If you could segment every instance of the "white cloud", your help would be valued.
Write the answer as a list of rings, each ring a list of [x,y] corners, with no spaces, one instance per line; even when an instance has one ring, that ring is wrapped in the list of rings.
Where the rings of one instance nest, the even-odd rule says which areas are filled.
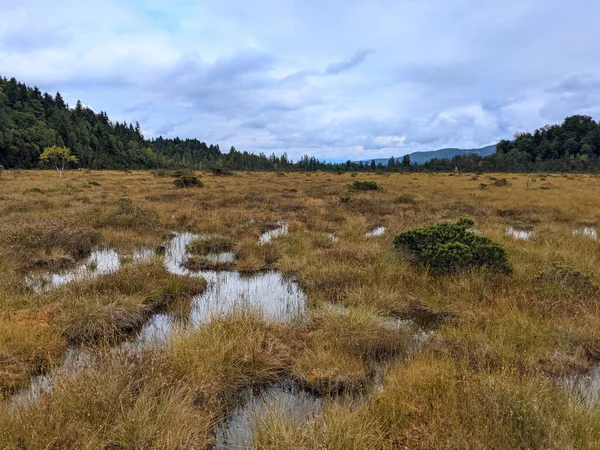
[[[562,0],[485,2],[432,0],[366,1],[227,0],[208,2],[141,0],[122,2],[111,0],[89,3],[73,1],[5,0],[0,5],[0,69],[3,74],[53,92],[60,90],[72,105],[78,98],[107,112],[114,120],[140,121],[147,135],[193,137],[243,150],[287,152],[295,159],[306,152],[333,159],[381,157],[451,146],[470,147],[487,145],[522,130],[530,130],[574,113],[600,113],[600,61],[593,59],[600,32],[595,22],[600,12],[600,3],[588,1],[572,2],[567,8]]]

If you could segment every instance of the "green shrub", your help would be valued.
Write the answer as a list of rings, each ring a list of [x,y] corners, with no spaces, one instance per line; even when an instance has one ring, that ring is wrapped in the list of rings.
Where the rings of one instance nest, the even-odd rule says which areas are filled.
[[[372,190],[379,190],[380,188],[376,182],[372,181],[355,181],[350,185],[350,189],[355,190],[361,190],[365,191]]]
[[[215,167],[211,169],[212,174],[215,176],[233,176],[234,172],[227,168],[217,167]]]
[[[174,185],[178,188],[199,187],[203,187],[203,184],[195,174],[191,174],[189,175],[182,175],[174,180]]]
[[[417,264],[430,268],[434,273],[443,274],[449,274],[468,267],[487,267],[499,271],[508,272],[512,270],[505,251],[502,246],[485,237],[479,236],[468,230],[474,223],[469,219],[461,219],[456,224],[445,223],[413,229],[399,234],[395,237],[394,242],[395,247],[409,252]]]
[[[501,179],[499,179],[494,181],[493,185],[497,187],[506,187],[511,186],[511,183],[505,178]]]

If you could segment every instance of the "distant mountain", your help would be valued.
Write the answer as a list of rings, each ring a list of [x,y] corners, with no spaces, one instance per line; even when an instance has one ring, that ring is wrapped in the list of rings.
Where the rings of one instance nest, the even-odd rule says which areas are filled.
[[[441,159],[450,159],[455,156],[459,155],[476,154],[482,156],[488,156],[496,152],[496,145],[491,145],[482,148],[474,149],[466,149],[448,148],[432,151],[413,152],[409,154],[411,163],[423,164],[434,158]],[[381,164],[386,166],[390,158],[381,158],[377,159],[374,159],[376,165]],[[369,164],[374,160],[364,160],[362,163]],[[402,156],[395,159],[402,159]]]

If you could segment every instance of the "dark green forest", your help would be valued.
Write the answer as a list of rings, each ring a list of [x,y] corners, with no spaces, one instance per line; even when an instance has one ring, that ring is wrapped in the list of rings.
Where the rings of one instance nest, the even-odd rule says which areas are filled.
[[[457,156],[451,159],[433,159],[421,165],[411,164],[410,157],[390,158],[387,164],[366,164],[361,162],[327,163],[306,155],[294,163],[284,152],[281,156],[240,152],[233,147],[227,152],[222,152],[218,146],[193,139],[146,139],[141,132],[139,124],[112,122],[105,112],[96,113],[79,102],[73,107],[68,106],[59,92],[52,95],[10,79],[0,77],[0,165],[6,168],[32,169],[40,167],[39,156],[45,148],[54,145],[68,147],[79,160],[78,166],[93,169],[141,169],[174,168],[209,169],[219,167],[235,170],[286,171],[371,171],[394,172],[446,171],[477,172],[587,172],[600,170],[600,125],[590,117],[577,115],[566,118],[561,125],[548,125],[531,133],[519,133],[513,141],[503,140],[498,143],[496,153],[485,158],[474,154]]]
[[[595,122],[590,116],[576,115],[566,118],[561,125],[547,125],[537,130],[533,133],[519,133],[513,141],[503,140],[497,144],[496,153],[487,157],[481,157],[477,155],[469,155],[457,156],[449,160],[431,160],[422,167],[427,170],[446,171],[458,167],[460,171],[509,172],[595,172],[600,171],[600,123]]]
[[[176,165],[176,151],[172,154],[155,152],[141,133],[139,124],[113,123],[105,112],[96,113],[79,102],[72,109],[67,105],[59,92],[53,96],[47,93],[42,93],[37,87],[31,88],[13,79],[0,78],[0,163],[6,168],[16,168],[29,169],[38,167],[40,155],[44,148],[55,145],[67,147],[79,158],[79,166],[94,169],[129,169],[167,167]],[[186,148],[181,141],[177,143],[182,149]],[[209,148],[201,142],[203,146],[201,152]]]

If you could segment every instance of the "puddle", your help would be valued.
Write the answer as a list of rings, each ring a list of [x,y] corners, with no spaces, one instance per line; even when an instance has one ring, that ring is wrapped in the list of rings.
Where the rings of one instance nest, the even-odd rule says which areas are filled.
[[[218,263],[223,263],[234,262],[236,259],[236,254],[233,252],[225,252],[223,253],[212,253],[204,256],[203,258],[211,262]]]
[[[57,288],[70,282],[82,280],[105,274],[113,273],[119,270],[120,266],[120,260],[119,256],[115,250],[107,248],[100,248],[91,252],[90,256],[85,262],[74,269],[55,273],[49,273],[38,275],[33,275],[26,277],[26,283],[36,293],[43,293]]]
[[[182,318],[176,316],[172,314],[164,313],[160,313],[154,315],[142,328],[131,343],[136,347],[140,348],[151,345],[158,345],[163,344],[173,335],[181,330],[184,330],[188,322]]]
[[[299,317],[305,313],[305,295],[296,283],[275,271],[263,272],[248,276],[235,272],[202,271],[198,273],[209,282],[208,286],[205,292],[193,300],[193,307],[191,315],[192,323],[197,324],[208,321],[213,317],[227,314],[238,308],[256,310],[262,313],[266,319],[289,322]]]
[[[179,331],[183,328],[192,327],[209,321],[214,317],[224,316],[236,310],[247,310],[256,311],[269,320],[288,322],[301,317],[305,314],[306,297],[295,281],[285,277],[277,271],[262,272],[245,275],[235,271],[204,270],[196,272],[187,269],[182,266],[189,256],[185,248],[200,236],[190,233],[178,233],[166,247],[165,256],[165,265],[168,271],[175,274],[200,277],[204,278],[208,284],[204,293],[192,299],[190,313],[186,324],[182,319],[166,314],[155,315],[142,329],[136,341],[140,343],[150,342],[155,343],[165,342],[171,333]],[[229,262],[235,260],[235,253],[227,253],[207,255],[217,262]]]
[[[238,449],[257,448],[253,433],[269,416],[291,420],[301,427],[306,426],[309,420],[313,418],[322,411],[324,403],[328,401],[337,402],[349,401],[354,405],[358,406],[363,405],[371,401],[372,397],[383,391],[383,380],[386,369],[394,364],[394,358],[375,362],[373,381],[365,392],[349,397],[319,397],[314,394],[303,390],[294,382],[289,380],[262,390],[249,389],[245,393],[240,406],[234,409],[229,419],[216,428],[216,449]],[[429,336],[427,332],[421,330],[414,333],[409,348],[409,354],[420,351]],[[411,322],[407,320],[377,316],[377,320],[393,329],[410,326]],[[348,309],[342,306],[327,303],[323,306],[341,314],[348,314]]]
[[[183,264],[188,257],[186,247],[195,240],[202,236],[195,234],[186,232],[184,233],[175,233],[175,236],[165,247],[164,263],[167,270],[172,273],[185,276],[186,275],[192,275],[191,271],[183,267]]]
[[[204,293],[193,298],[191,302],[191,311],[184,317],[163,313],[154,315],[134,339],[120,345],[120,347],[130,346],[139,349],[148,344],[162,344],[174,333],[209,321],[214,317],[225,315],[237,309],[253,310],[263,314],[266,319],[288,322],[305,315],[305,295],[296,282],[275,271],[261,272],[249,275],[244,275],[236,271],[219,271],[209,270],[193,272],[182,266],[189,256],[186,247],[200,236],[192,233],[175,233],[174,238],[164,246],[164,263],[167,270],[172,273],[184,276],[204,277],[209,285]],[[119,256],[115,250],[103,248],[93,252],[86,262],[74,270],[28,278],[28,283],[37,292],[44,292],[69,282],[103,274],[116,272],[120,267]],[[34,398],[49,390],[51,385],[51,376],[46,375],[33,378],[28,388],[12,396],[12,398]],[[78,349],[69,349],[59,370],[74,370],[78,366],[72,361],[80,361]],[[147,261],[157,257],[157,250],[149,249],[141,249],[134,252],[133,261]],[[207,255],[213,262],[230,262],[235,260],[235,253],[227,253]],[[282,229],[270,231],[271,239],[288,229],[282,225]]]
[[[259,244],[262,245],[270,242],[274,239],[280,236],[288,233],[288,225],[282,221],[277,222],[278,227],[276,229],[270,230],[262,234],[259,238]]]
[[[28,387],[12,395],[8,401],[8,405],[13,408],[21,406],[25,406],[37,400],[40,396],[49,392],[52,390],[53,382],[54,377],[58,371],[69,372],[76,372],[90,364],[92,360],[92,356],[90,352],[82,348],[70,348],[65,352],[61,365],[45,374],[39,375],[32,378]]]
[[[297,283],[276,271],[262,272],[246,276],[238,272],[218,271],[202,271],[192,273],[193,276],[200,276],[207,280],[208,286],[204,293],[192,299],[191,311],[187,323],[166,314],[155,315],[142,329],[138,338],[141,342],[149,342],[158,343],[166,341],[171,334],[182,329],[196,326],[208,322],[213,318],[225,316],[237,310],[250,311],[255,311],[262,315],[266,320],[289,322],[304,316],[306,299],[304,294]]]
[[[283,416],[292,420],[297,424],[304,425],[321,410],[324,400],[304,391],[295,383],[289,381],[268,387],[261,390],[250,390],[246,392],[244,404],[236,408],[229,419],[216,428],[216,449],[238,449],[257,448],[253,437],[253,433],[256,428],[265,417],[271,414],[277,417]]]
[[[585,228],[577,229],[573,230],[572,233],[573,236],[584,236],[590,238],[594,240],[598,240],[598,233],[596,228],[588,227],[583,227]]]
[[[516,229],[512,227],[508,227],[506,231],[506,235],[515,238],[513,239],[524,240],[528,240],[533,237],[534,233],[532,230],[526,230]]]
[[[133,252],[133,263],[146,262],[152,262],[156,256],[156,250],[149,248],[143,248],[137,249]]]
[[[573,375],[567,375],[558,378],[558,382],[571,396],[582,400],[587,407],[597,406],[600,395],[600,366],[598,366],[588,373]]]
[[[124,343],[113,350],[130,349],[136,352],[148,345],[163,345],[173,335],[236,310],[254,310],[260,312],[268,320],[289,322],[306,316],[306,297],[296,282],[277,271],[270,271],[244,275],[236,271],[203,270],[195,272],[182,266],[189,256],[186,247],[200,236],[190,233],[176,233],[171,241],[164,245],[164,265],[169,272],[185,276],[202,277],[209,283],[204,293],[192,298],[190,310],[181,315],[163,313],[154,315],[135,338]],[[258,390],[251,389],[245,392],[239,406],[234,409],[230,418],[216,428],[216,448],[250,448],[254,446],[253,435],[256,426],[270,414],[284,415],[302,426],[319,412],[326,400],[303,390],[290,380]],[[14,395],[10,401],[16,404],[35,401],[39,396],[51,391],[55,374],[61,371],[73,371],[90,364],[92,357],[89,352],[79,349],[69,349],[65,355],[63,365],[46,375],[33,378],[29,388]],[[113,250],[105,250],[95,253],[85,265],[87,275],[96,260],[94,270],[101,273],[108,273],[119,269],[119,257]],[[287,226],[282,223],[279,229],[269,231],[261,236],[260,243],[265,243],[287,232]],[[133,261],[144,261],[154,258],[157,252],[153,250],[141,250],[134,253]],[[391,328],[398,329],[408,325],[408,321],[381,317],[382,322]],[[208,255],[214,261],[230,262],[236,258],[234,253]],[[417,351],[427,338],[427,334],[417,334],[411,344],[412,352]],[[367,235],[380,237],[385,231],[385,227],[379,227]],[[381,388],[381,382],[376,379],[373,392]],[[77,279],[74,275],[69,281]]]
[[[385,233],[386,229],[385,227],[378,227],[366,233],[366,237],[369,238],[381,236]]]
[[[246,275],[236,271],[226,271],[204,270],[195,272],[185,268],[183,264],[189,256],[186,247],[200,236],[194,233],[176,233],[173,239],[164,246],[164,263],[167,270],[174,274],[204,278],[209,283],[204,293],[192,299],[191,309],[186,326],[195,326],[208,321],[215,317],[226,315],[238,309],[258,311],[268,320],[289,322],[304,315],[306,299],[304,294],[297,283],[276,271],[269,271]],[[119,256],[114,250],[104,248],[93,252],[87,262],[74,270],[53,274],[47,274],[27,279],[30,285],[37,293],[47,291],[69,282],[103,274],[116,272],[120,266]],[[172,332],[180,330],[184,324],[183,318],[168,314],[157,314],[144,326],[135,341],[139,343],[154,342],[164,342]],[[149,261],[156,257],[156,249],[139,249],[134,252],[133,261]],[[233,252],[206,255],[211,262],[233,262],[237,256]],[[280,229],[270,231],[262,237],[263,242],[268,242],[264,236],[269,233],[270,240],[288,229],[283,223]]]

